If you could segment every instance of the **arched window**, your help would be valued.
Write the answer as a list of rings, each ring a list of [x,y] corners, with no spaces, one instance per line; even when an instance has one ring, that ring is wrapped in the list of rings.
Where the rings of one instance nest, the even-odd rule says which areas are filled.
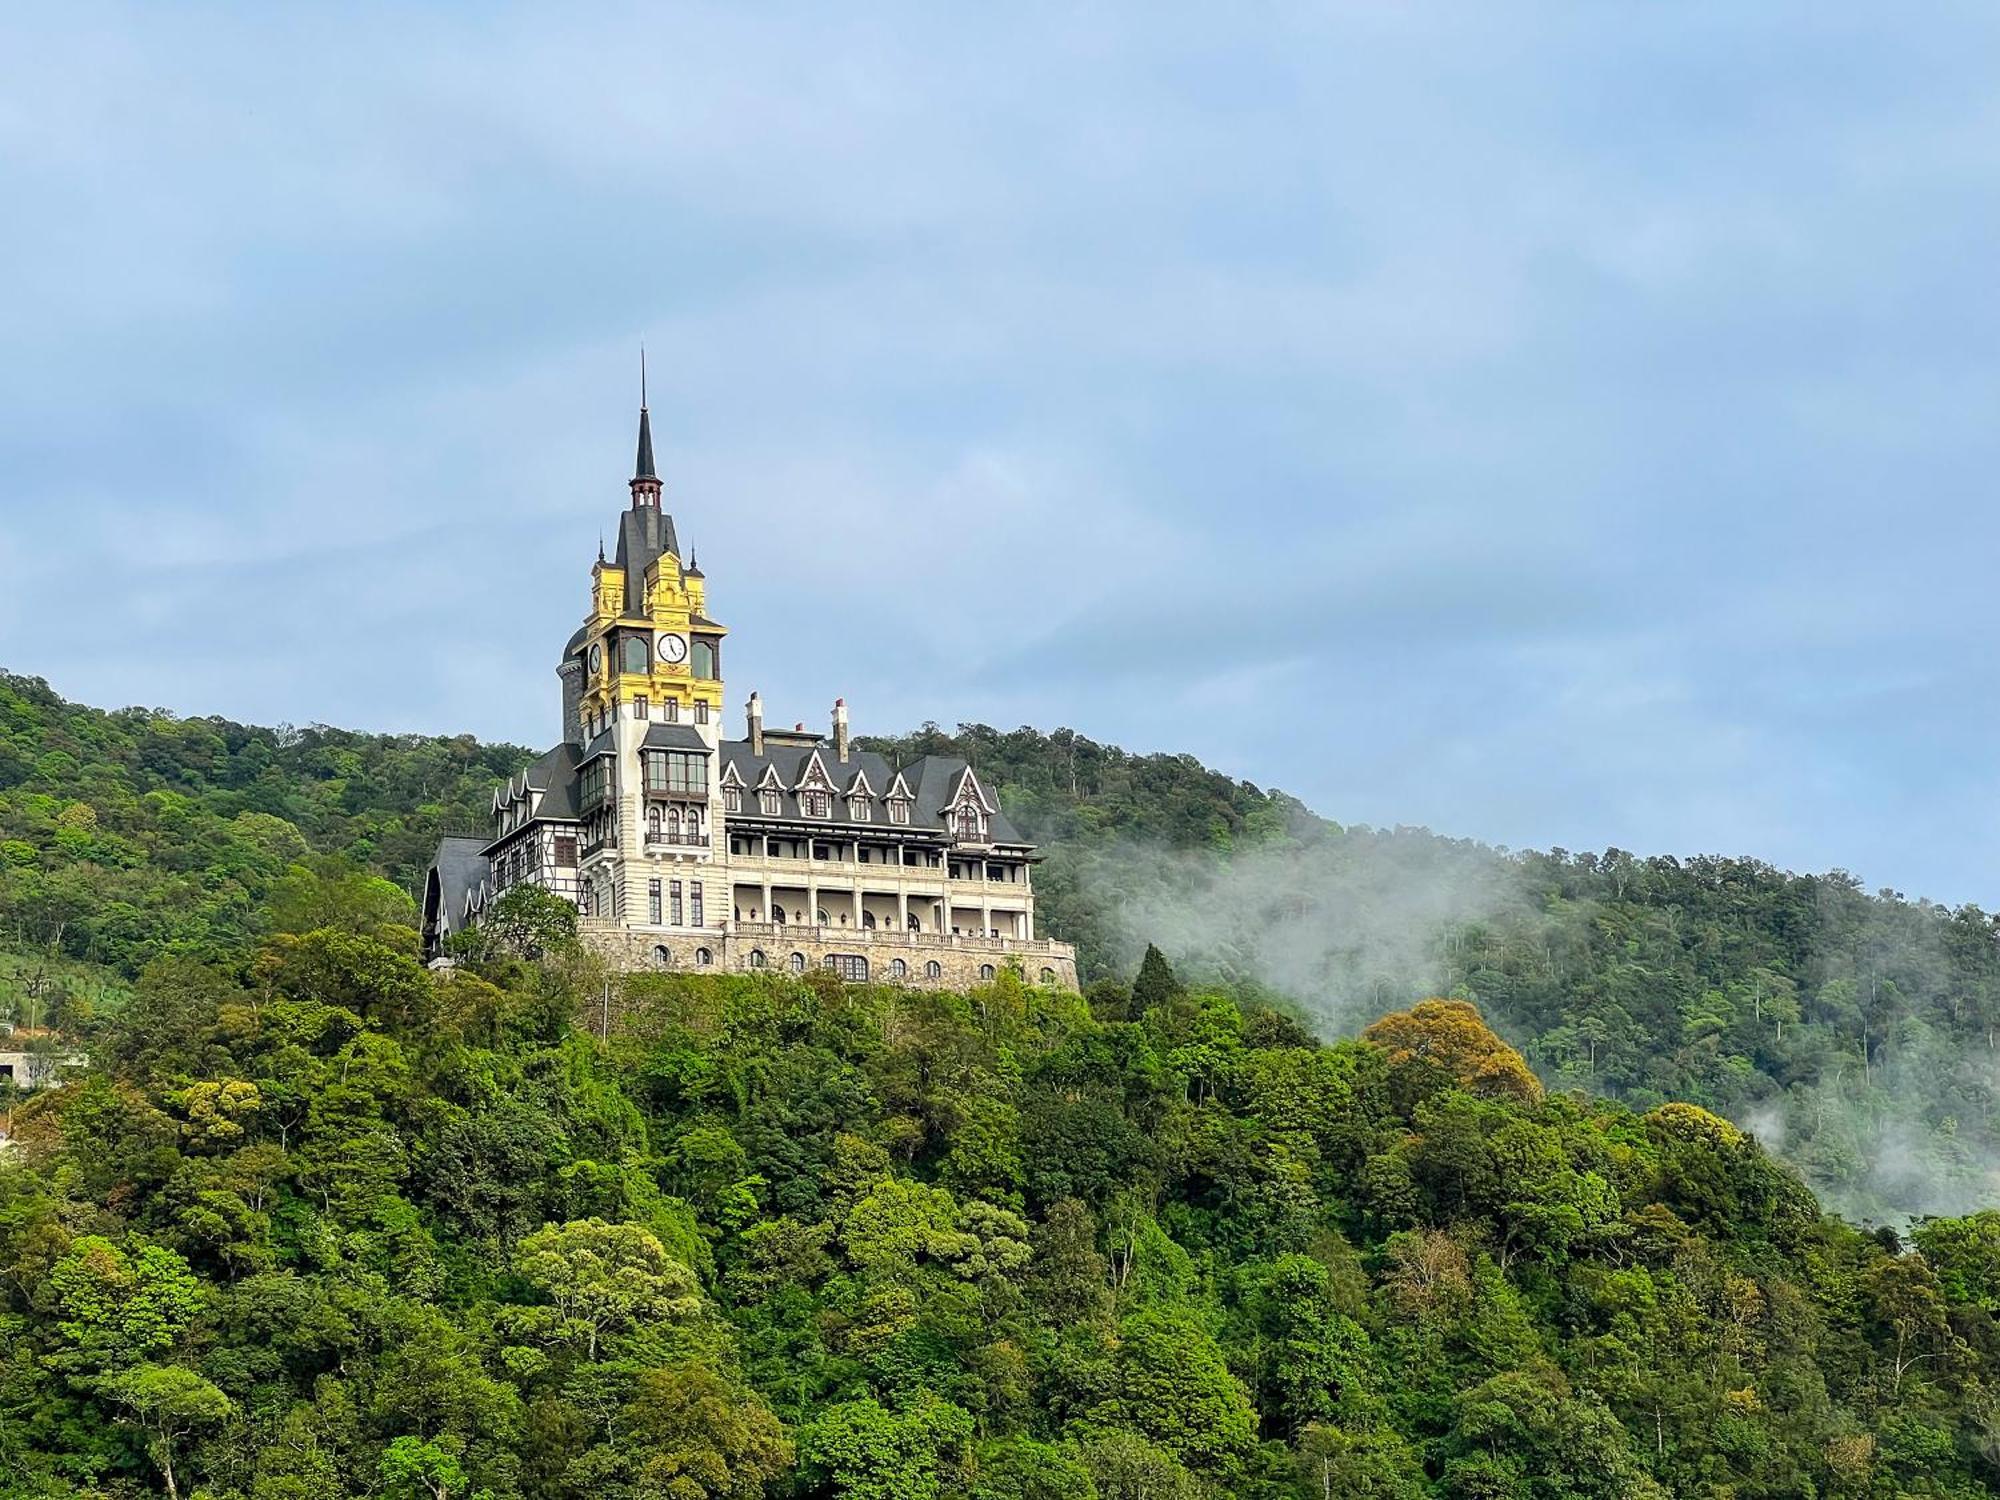
[[[654,806],[647,809],[647,838],[657,841],[662,835],[662,813],[660,807]]]
[[[790,955],[789,966],[793,973],[804,973],[806,966],[805,954],[799,952],[795,952]]]
[[[927,963],[925,967],[925,978],[935,980],[941,977],[942,971],[941,962],[933,960]]]
[[[680,841],[682,830],[682,813],[680,807],[676,806],[668,810],[667,825],[667,830],[670,840],[674,842]]]
[[[664,945],[656,945],[653,951],[653,956],[656,966],[664,969],[672,966],[672,957],[670,949]]]
[[[983,832],[981,812],[975,807],[968,804],[960,807],[956,815],[956,834],[959,839],[967,841],[980,841]]]
[[[763,950],[753,948],[748,955],[749,968],[758,969],[766,968],[767,963],[767,957]]]
[[[877,926],[875,914],[864,909],[862,916],[862,927],[866,930],[872,930]]]
[[[819,908],[817,914],[817,921],[819,925],[824,926],[831,925],[828,913],[825,908]]]
[[[907,923],[908,931],[917,932],[922,932],[922,923],[919,914],[912,912],[908,914]]]
[[[891,961],[889,971],[892,978],[900,980],[906,977],[908,972],[906,962],[899,957]]]
[[[780,904],[773,901],[772,908],[772,921],[777,925],[785,925],[787,920],[785,908]]]
[[[695,951],[695,961],[698,967],[706,967],[711,965],[713,961],[712,951],[706,947],[698,947]]]
[[[993,980],[996,976],[995,967],[991,964],[982,964],[979,971],[980,980],[984,982]]]
[[[1052,968],[1044,967],[1040,973],[1040,983],[1045,986],[1053,986],[1057,980],[1057,974]]]

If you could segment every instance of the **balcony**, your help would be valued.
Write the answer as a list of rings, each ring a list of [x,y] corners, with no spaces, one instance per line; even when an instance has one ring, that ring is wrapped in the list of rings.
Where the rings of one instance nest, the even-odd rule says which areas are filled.
[[[710,836],[705,832],[690,833],[684,832],[649,832],[644,835],[644,843],[647,849],[678,847],[707,849],[710,844]]]

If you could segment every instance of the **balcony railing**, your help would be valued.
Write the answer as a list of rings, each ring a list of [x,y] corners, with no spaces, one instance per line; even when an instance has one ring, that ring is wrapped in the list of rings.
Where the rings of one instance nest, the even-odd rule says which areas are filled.
[[[837,927],[824,924],[778,924],[742,921],[724,921],[723,931],[736,938],[781,941],[788,933],[808,942],[819,940],[818,935],[837,935],[840,942],[864,945],[876,943],[900,947],[958,948],[967,950],[1036,953],[1049,954],[1064,946],[1049,938],[982,937],[976,934],[953,934],[898,932],[892,928]]]
[[[709,847],[710,839],[708,833],[666,832],[648,832],[643,836],[646,847],[672,846],[705,848]]]

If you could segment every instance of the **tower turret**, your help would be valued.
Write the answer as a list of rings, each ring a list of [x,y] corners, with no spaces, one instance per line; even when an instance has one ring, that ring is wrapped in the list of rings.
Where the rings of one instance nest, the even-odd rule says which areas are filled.
[[[638,441],[634,476],[630,482],[633,509],[648,507],[658,511],[662,502],[662,485],[656,470],[647,401],[644,352],[642,348],[642,401],[639,417]]]

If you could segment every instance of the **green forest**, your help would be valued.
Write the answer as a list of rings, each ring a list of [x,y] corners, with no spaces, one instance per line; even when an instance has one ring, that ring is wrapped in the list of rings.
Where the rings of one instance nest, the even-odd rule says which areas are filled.
[[[575,948],[568,909],[523,891],[456,971],[418,964],[409,894],[438,832],[480,827],[490,789],[526,752],[459,740],[264,728],[69,705],[34,678],[0,677],[0,1002],[36,1045],[86,1048],[91,1062],[60,1088],[9,1100],[0,1169],[0,1495],[279,1499],[557,1496],[1038,1499],[1974,1496],[2000,1487],[2000,1213],[1981,1209],[1995,1125],[1983,1078],[2000,1004],[1992,919],[1741,860],[1504,853],[1416,832],[1344,828],[1180,756],[1132,756],[1070,734],[931,729],[877,745],[969,755],[1049,855],[1038,877],[1047,926],[1082,945],[1085,994],[1035,989],[1013,974],[964,996],[837,984],[830,976],[608,977]],[[1276,963],[1253,923],[1134,933],[1132,916],[1244,892],[1271,861],[1331,890],[1450,889],[1404,953],[1333,938]],[[1875,1229],[1823,1214],[1808,1182],[1880,1208]],[[1293,929],[1338,928],[1340,911],[1305,892],[1285,915]],[[1951,1215],[1907,1212],[1919,1190],[1962,1194]],[[1878,1146],[1893,1125],[1911,1176],[1887,1177]]]

